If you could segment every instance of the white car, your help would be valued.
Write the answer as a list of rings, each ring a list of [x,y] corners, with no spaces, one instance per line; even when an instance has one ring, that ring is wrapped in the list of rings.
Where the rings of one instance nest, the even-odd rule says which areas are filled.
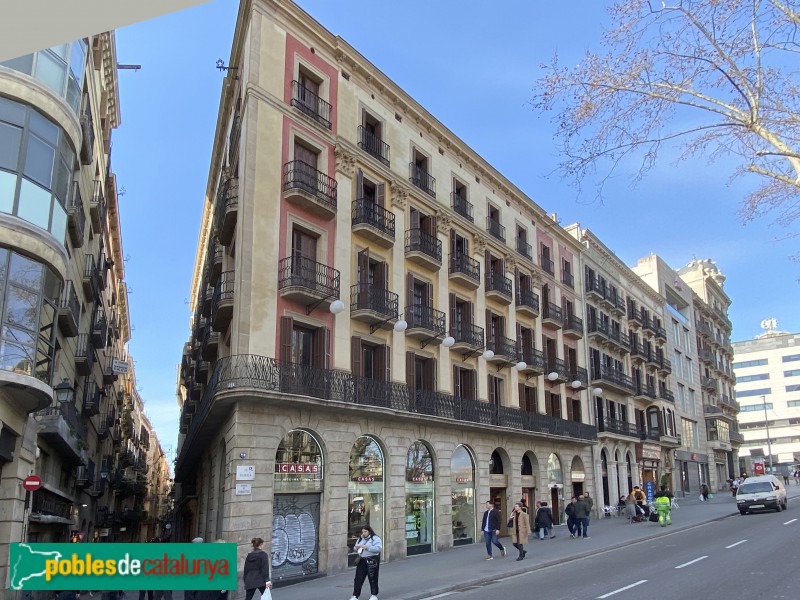
[[[787,497],[785,488],[778,478],[772,475],[760,475],[746,478],[740,485],[736,495],[737,507],[740,513],[744,515],[753,510],[775,510],[779,512],[787,508]]]

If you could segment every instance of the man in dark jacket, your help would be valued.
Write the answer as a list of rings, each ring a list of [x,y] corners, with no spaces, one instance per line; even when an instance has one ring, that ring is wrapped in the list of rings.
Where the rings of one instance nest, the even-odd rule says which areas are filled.
[[[549,536],[551,540],[556,537],[552,534],[553,518],[552,511],[546,501],[542,501],[540,507],[537,511],[536,519],[539,524],[539,538],[544,539]]]
[[[590,508],[588,503],[585,499],[583,494],[580,494],[574,506],[575,512],[575,517],[578,524],[578,530],[577,537],[581,537],[581,532],[584,539],[589,539],[588,532]]]
[[[501,517],[500,511],[496,509],[491,501],[485,501],[486,509],[483,515],[481,529],[483,533],[486,546],[487,554],[486,560],[492,560],[492,543],[499,548],[502,556],[506,556],[506,551],[503,545],[499,542],[498,537],[500,531]]]
[[[573,496],[570,501],[565,508],[565,513],[567,517],[567,523],[568,529],[570,533],[570,538],[575,538],[576,527],[575,508],[574,506],[577,501],[577,497]],[[580,535],[580,531],[578,528],[578,535]]]

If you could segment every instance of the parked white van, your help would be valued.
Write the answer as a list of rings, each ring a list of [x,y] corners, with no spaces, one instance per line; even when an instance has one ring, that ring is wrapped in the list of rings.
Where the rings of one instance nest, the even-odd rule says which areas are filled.
[[[736,495],[737,507],[743,516],[753,510],[764,510],[771,509],[779,512],[787,508],[787,497],[785,488],[782,482],[773,475],[760,475],[746,478],[740,485]]]

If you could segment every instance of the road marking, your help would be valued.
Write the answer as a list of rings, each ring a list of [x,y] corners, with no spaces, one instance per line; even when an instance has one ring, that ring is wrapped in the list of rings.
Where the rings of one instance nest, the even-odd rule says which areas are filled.
[[[729,549],[744,543],[748,541],[749,540],[742,540],[740,541],[735,543],[727,546],[724,548]]]
[[[433,600],[438,598],[442,598],[453,594],[456,593],[451,591],[452,592],[447,592],[430,597],[429,600]]]
[[[795,519],[792,519],[784,523],[784,525],[787,525],[792,523],[796,521],[797,521],[796,517]]]
[[[683,564],[678,566],[674,567],[676,569],[680,569],[698,562],[708,557],[707,554],[696,559]]]
[[[647,580],[641,580],[637,582],[616,590],[600,596],[599,595],[598,600],[601,600],[621,592],[632,588],[647,582]]]

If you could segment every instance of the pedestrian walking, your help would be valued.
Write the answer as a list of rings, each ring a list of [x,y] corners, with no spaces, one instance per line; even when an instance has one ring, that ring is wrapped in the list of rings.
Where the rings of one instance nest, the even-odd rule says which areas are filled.
[[[587,502],[589,509],[587,517],[590,521],[592,514],[594,502],[590,495],[588,491],[587,491],[585,492],[584,493],[584,500]]]
[[[709,501],[709,489],[707,485],[708,484],[703,483],[701,486],[701,495],[700,499],[705,502]]]
[[[795,470],[794,475],[795,483],[796,485],[800,485],[800,468],[799,468]]]
[[[518,550],[519,554],[516,560],[520,561],[524,559],[527,553],[523,545],[527,543],[530,533],[530,519],[522,503],[518,502],[514,506],[511,519],[511,533],[512,545]]]
[[[354,590],[351,600],[359,600],[364,581],[368,578],[370,586],[371,595],[369,600],[378,600],[379,586],[379,575],[380,555],[382,551],[382,540],[369,525],[363,525],[361,532],[361,537],[356,541],[354,548],[359,554],[357,561],[354,579]]]
[[[567,517],[567,526],[570,534],[570,538],[573,539],[575,538],[576,525],[575,510],[574,505],[577,501],[577,497],[573,496],[570,501],[567,505],[565,509],[565,513]]]
[[[784,471],[783,474],[782,474],[785,486],[788,486],[789,484],[789,474],[788,470],[786,471]]]
[[[251,540],[253,549],[245,558],[243,573],[243,581],[246,592],[245,596],[245,600],[251,600],[257,588],[263,597],[266,589],[272,589],[270,569],[271,560],[270,555],[261,548],[264,542],[261,537],[256,537]]]
[[[539,525],[539,539],[543,540],[549,536],[550,540],[556,537],[552,534],[553,518],[552,511],[546,501],[542,501],[540,507],[537,512],[536,518]]]
[[[580,524],[579,526],[580,530],[576,533],[576,537],[581,537],[581,533],[584,539],[589,539],[588,532],[589,521],[588,516],[590,508],[588,503],[585,499],[582,493],[575,504],[575,515],[576,519]]]
[[[492,560],[492,545],[494,545],[500,550],[501,556],[505,557],[506,553],[505,547],[498,540],[501,518],[500,511],[495,508],[492,501],[487,500],[485,504],[486,509],[483,515],[481,528],[483,532],[487,555],[486,560]]]

